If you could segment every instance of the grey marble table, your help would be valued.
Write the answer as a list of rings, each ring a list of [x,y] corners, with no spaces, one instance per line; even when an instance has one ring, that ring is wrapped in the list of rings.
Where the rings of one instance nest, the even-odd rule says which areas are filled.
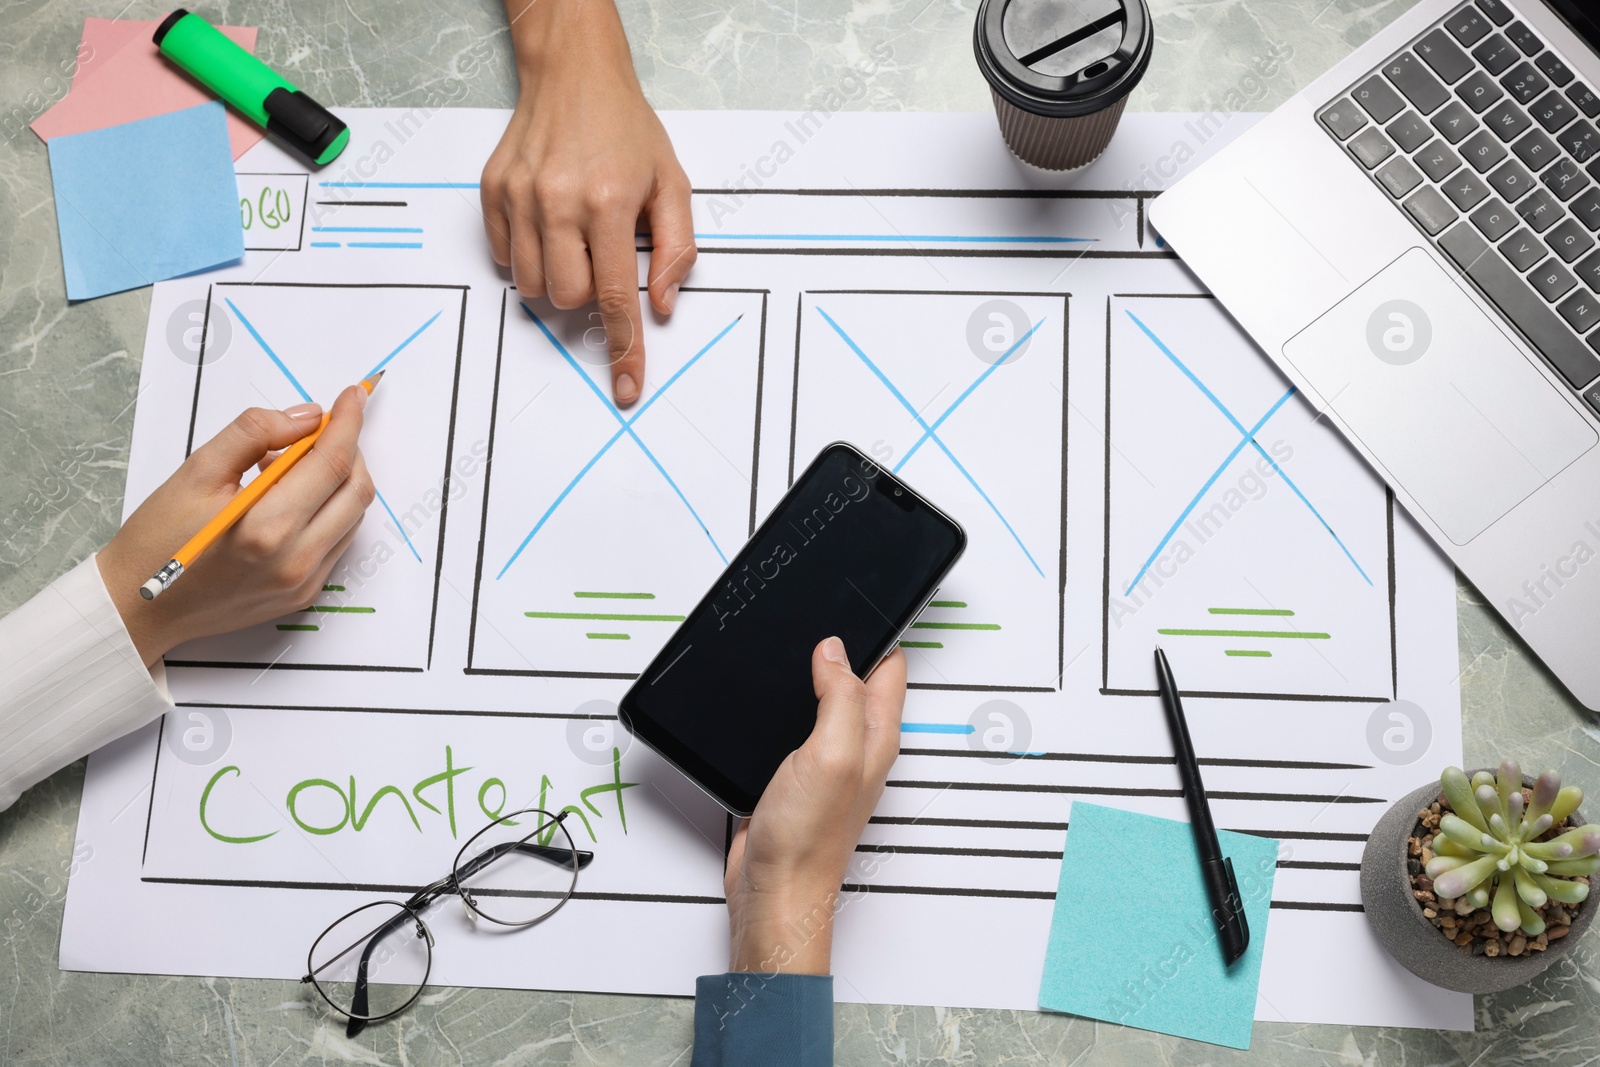
[[[689,1000],[468,989],[433,990],[410,1014],[350,1041],[289,982],[62,973],[56,963],[64,890],[61,873],[71,852],[83,770],[64,769],[0,815],[0,1064],[282,1064],[329,1061],[368,1064],[687,1064],[692,1010]],[[0,613],[9,610],[109,538],[119,518],[149,293],[138,291],[66,306],[45,150],[25,124],[64,93],[84,16],[161,17],[154,0],[107,4],[0,2],[0,440]],[[1600,934],[1575,947],[1568,964],[1531,986],[1476,1001],[1476,1034],[1259,1023],[1248,1054],[1064,1016],[1037,1013],[849,1005],[837,1009],[837,1062],[1005,1064],[1265,1063],[1298,1065],[1591,1063],[1600,1037]],[[894,55],[851,106],[870,109],[986,110],[989,97],[971,59],[972,0],[621,0],[640,75],[651,101],[661,108],[809,108],[856,61],[887,41]],[[258,52],[323,102],[352,106],[510,106],[515,88],[504,17],[496,0],[227,0],[200,9],[220,21],[262,27]],[[1157,52],[1131,108],[1193,110],[1215,107],[1236,87],[1255,94],[1249,106],[1269,110],[1409,5],[1400,0],[1153,0]],[[1571,781],[1600,784],[1600,723],[1575,703],[1463,583],[1459,588],[1459,645],[1469,766],[1509,757],[1562,770]],[[1294,56],[1274,79],[1262,82],[1250,75],[1252,60],[1286,43]],[[66,457],[92,453],[70,480],[59,477]],[[487,40],[493,60],[475,60]]]

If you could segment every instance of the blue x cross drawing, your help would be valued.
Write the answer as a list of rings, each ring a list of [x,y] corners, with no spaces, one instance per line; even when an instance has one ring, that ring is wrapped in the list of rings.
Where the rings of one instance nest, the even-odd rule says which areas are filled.
[[[609,450],[625,436],[629,437],[654,467],[689,512],[722,562],[727,564],[727,558],[709,529],[663,465],[634,429],[634,424],[693,366],[738,325],[743,316],[738,316],[724,327],[674,373],[630,416],[624,417],[609,397],[593,380],[544,322],[523,302],[522,308],[571,369],[578,375],[619,424],[619,428],[590,458],[551,503],[497,574],[497,580],[505,574],[559,507]]]
[[[1124,591],[1129,592],[1136,587],[1191,513],[1237,456],[1248,446],[1254,449],[1291,490],[1332,539],[1360,576],[1370,587],[1373,583],[1337,534],[1300,488],[1261,445],[1255,440],[1255,436],[1295,393],[1296,389],[1291,387],[1248,429],[1171,349],[1167,344],[1130,310],[1124,310],[1128,317],[1163,354],[1210,402],[1230,423],[1240,435],[1239,440],[1182,510]]]
[[[928,423],[917,409],[860,347],[825,310],[817,306],[818,313],[922,428],[921,436],[891,470],[897,474],[925,442],[931,441],[971,486],[1005,528],[1035,571],[1043,578],[1042,570],[1013,527],[967,469],[938,435],[937,431],[957,408],[989,377],[997,370],[1043,325],[1043,319],[1036,323],[983,371],[945,410],[932,424]]]
[[[310,402],[312,398],[279,355],[273,350],[250,320],[244,315],[231,299],[225,297],[224,301],[231,311],[304,401]],[[443,312],[437,312],[385,356],[370,370],[362,376],[362,381],[382,369],[436,321]],[[416,560],[421,563],[420,554],[394,512],[381,493],[375,490],[376,499],[388,515],[393,525]]]

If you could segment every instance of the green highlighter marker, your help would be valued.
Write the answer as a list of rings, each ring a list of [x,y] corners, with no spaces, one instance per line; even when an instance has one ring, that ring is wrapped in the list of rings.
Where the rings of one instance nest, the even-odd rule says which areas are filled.
[[[328,164],[342,152],[349,139],[349,130],[341,120],[199,16],[180,8],[173,11],[158,27],[152,39],[162,53],[232,107],[316,163]]]

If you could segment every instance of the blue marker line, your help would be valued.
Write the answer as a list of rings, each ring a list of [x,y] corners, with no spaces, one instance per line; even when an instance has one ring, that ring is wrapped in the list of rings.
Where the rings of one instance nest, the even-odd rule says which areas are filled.
[[[1015,530],[975,479],[931,428],[918,411],[885,374],[821,307],[817,305],[816,310],[858,357],[922,427],[929,437],[968,482],[1003,525],[1036,572],[1043,578],[1043,572]]]
[[[423,233],[423,229],[419,227],[350,226],[313,226],[313,232],[339,233]]]
[[[549,506],[496,575],[496,581],[503,576],[562,503],[596,464],[624,435],[628,427],[639,418],[680,378],[732,329],[740,320],[736,320],[720,332],[661,385],[633,414],[624,426],[616,431],[585,464]],[[539,321],[524,304],[524,310],[535,322]]]
[[[975,725],[958,723],[902,722],[901,733],[920,733],[970,735],[975,732]]]
[[[331,242],[325,241],[321,242],[315,241],[309,242],[311,248],[337,248],[341,247],[340,242]]]
[[[353,241],[346,243],[349,248],[381,249],[420,249],[424,246],[419,242],[360,242]]]
[[[381,493],[375,490],[375,497],[388,515],[395,529],[405,541],[406,545],[418,562],[422,562],[420,555],[392,509]]]
[[[692,236],[697,240],[835,241],[864,241],[894,243],[991,243],[1014,244],[1054,244],[1095,243],[1098,239],[1090,238],[1047,236],[861,234],[747,234],[697,233]]]
[[[1251,435],[1248,442],[1290,488],[1333,539],[1343,553],[1368,585],[1373,585],[1372,581],[1331,526],[1277,462]],[[1171,350],[1161,339],[1130,311],[1124,312],[1146,336],[1188,377],[1239,432],[1246,433],[1243,425],[1176,355]]]
[[[1252,428],[1244,432],[1240,440],[1214,471],[1178,516],[1134,578],[1124,590],[1125,594],[1135,588],[1159,555],[1196,506],[1253,437],[1296,391],[1292,386],[1260,419]]]
[[[1000,367],[1044,324],[1042,318],[982,372],[974,381],[935,421],[919,438],[895,466],[891,472],[898,473],[921,446],[976,389],[985,380]]]
[[[240,321],[262,349],[283,374],[292,386],[304,401],[309,402],[313,399],[284,363],[271,348],[253,325],[229,298],[224,297],[225,302],[232,312]]]
[[[317,183],[322,187],[331,188],[385,188],[404,189],[408,188],[423,189],[480,189],[480,183],[423,182],[370,182],[356,181],[352,182],[326,181]]]
[[[404,349],[439,318],[442,311],[436,313],[396,347],[365,375],[362,379],[369,378],[383,368]]]

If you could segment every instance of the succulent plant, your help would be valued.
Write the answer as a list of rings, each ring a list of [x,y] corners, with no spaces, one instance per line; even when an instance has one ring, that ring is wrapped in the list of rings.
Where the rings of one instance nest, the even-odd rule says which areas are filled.
[[[1469,779],[1463,770],[1450,766],[1441,776],[1444,795],[1453,811],[1443,814],[1432,845],[1435,855],[1425,866],[1438,898],[1466,898],[1474,909],[1489,907],[1496,927],[1507,933],[1519,929],[1530,938],[1543,932],[1546,924],[1537,910],[1552,901],[1576,905],[1588,896],[1587,876],[1600,871],[1600,824],[1584,825],[1545,840],[1540,840],[1577,810],[1584,794],[1575,786],[1562,787],[1557,772],[1547,771],[1536,779],[1530,797],[1523,793],[1521,770],[1513,760],[1501,763],[1498,775],[1482,770]]]

